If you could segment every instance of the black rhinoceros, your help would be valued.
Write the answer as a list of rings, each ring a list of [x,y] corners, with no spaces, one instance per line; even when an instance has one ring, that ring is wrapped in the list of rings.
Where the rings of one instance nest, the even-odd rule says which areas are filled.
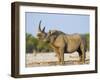
[[[39,24],[39,29],[37,35],[38,39],[41,40],[42,40],[46,42],[50,43],[51,46],[55,52],[59,60],[60,65],[61,64],[64,64],[64,53],[71,53],[77,51],[79,55],[80,59],[81,62],[84,63],[85,63],[85,59],[86,47],[86,39],[85,38],[83,39],[84,38],[80,35],[78,34],[74,34],[68,35],[70,34],[65,34],[64,32],[56,30],[50,30],[50,31],[46,33],[45,30],[45,26],[41,31],[41,20]]]

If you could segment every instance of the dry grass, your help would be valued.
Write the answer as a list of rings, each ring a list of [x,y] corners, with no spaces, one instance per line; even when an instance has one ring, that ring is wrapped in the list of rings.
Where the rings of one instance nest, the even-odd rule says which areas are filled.
[[[54,66],[59,65],[58,63],[58,59],[56,55],[55,57],[55,53],[51,52],[53,53],[27,53],[26,56],[26,67],[30,67],[41,66],[49,66],[56,65]],[[73,65],[82,64],[79,60],[79,56],[77,52],[73,52],[75,53],[69,54],[65,53],[64,55],[64,59],[65,63],[64,65]],[[86,52],[85,64],[89,64],[89,52]]]

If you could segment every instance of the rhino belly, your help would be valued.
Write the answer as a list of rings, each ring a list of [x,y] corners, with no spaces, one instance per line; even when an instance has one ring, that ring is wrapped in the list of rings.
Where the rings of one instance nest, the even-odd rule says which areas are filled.
[[[70,53],[74,52],[78,50],[80,45],[78,44],[69,44],[71,45],[67,45],[65,48],[64,52],[66,53]]]

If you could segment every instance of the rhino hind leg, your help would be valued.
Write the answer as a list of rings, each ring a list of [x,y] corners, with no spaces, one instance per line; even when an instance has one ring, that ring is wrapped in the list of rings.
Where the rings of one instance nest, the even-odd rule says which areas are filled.
[[[83,65],[85,62],[85,53],[84,48],[81,44],[79,48],[77,51],[79,53],[80,61]]]
[[[85,45],[81,44],[81,48],[82,54],[82,62],[85,63],[85,51],[84,46]]]

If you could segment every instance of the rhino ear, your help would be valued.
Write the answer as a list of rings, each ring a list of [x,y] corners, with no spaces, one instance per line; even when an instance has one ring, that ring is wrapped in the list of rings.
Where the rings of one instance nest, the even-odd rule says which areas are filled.
[[[56,30],[50,30],[49,33],[52,34],[56,32]]]
[[[53,31],[49,30],[50,35],[53,33],[51,32]]]
[[[41,31],[41,22],[40,20],[39,25],[38,31]]]
[[[43,32],[45,32],[45,26],[42,31]]]

